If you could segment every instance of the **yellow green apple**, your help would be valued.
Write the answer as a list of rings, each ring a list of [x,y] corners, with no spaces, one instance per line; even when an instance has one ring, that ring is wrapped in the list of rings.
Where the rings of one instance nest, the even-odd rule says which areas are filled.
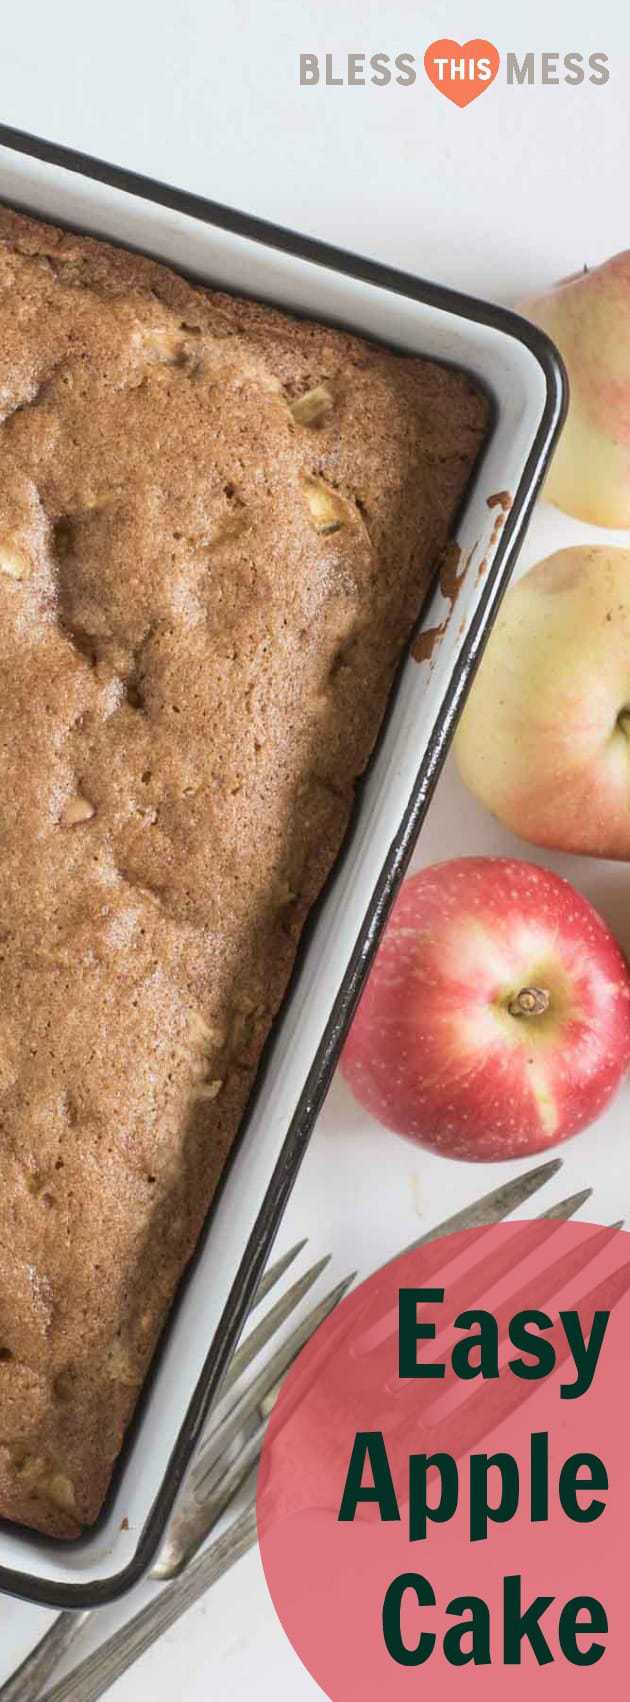
[[[456,757],[462,777],[473,793],[509,828],[524,839],[541,846],[607,858],[630,859],[630,550],[598,546],[564,549],[536,566],[508,591],[487,646],[456,736]]]
[[[550,470],[545,494],[567,514],[605,527],[630,528],[630,251],[625,251],[597,267],[562,281],[548,292],[521,304],[522,312],[550,335],[564,358],[570,380],[570,399],[568,417]]]

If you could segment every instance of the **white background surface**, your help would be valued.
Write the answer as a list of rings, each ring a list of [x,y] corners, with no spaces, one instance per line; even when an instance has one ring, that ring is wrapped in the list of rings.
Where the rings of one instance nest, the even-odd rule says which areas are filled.
[[[604,0],[595,10],[583,0],[531,0],[511,25],[504,0],[487,0],[474,16],[465,0],[419,4],[393,0],[385,7],[361,0],[229,0],[112,0],[102,8],[77,0],[29,0],[3,13],[0,114],[3,120],[467,290],[506,302],[630,243],[627,203],[630,18],[618,0]],[[314,1254],[331,1249],[335,1275],[355,1267],[365,1273],[440,1217],[516,1168],[448,1166],[384,1133],[357,1111],[338,1082],[322,1115],[284,1224],[280,1247],[307,1233]],[[191,1702],[215,1696],[229,1702],[303,1702],[322,1694],[294,1656],[275,1618],[256,1555],[249,1556],[110,1692],[117,1702],[164,1702],[181,1693]],[[467,111],[461,113],[421,79],[414,88],[299,89],[297,67],[299,51],[422,53],[432,38],[486,34],[503,51],[607,51],[613,76],[607,88],[508,88],[501,79]],[[564,1149],[563,1192],[594,1184],[593,1216],[603,1221],[630,1210],[630,1172],[626,1150],[630,1091],[627,1087],[610,1114]],[[450,765],[442,780],[417,854],[417,863],[464,851],[536,855],[504,833],[464,794]],[[597,903],[630,951],[627,871],[608,865],[547,857]],[[49,1615],[4,1601],[0,1606],[0,1676],[5,1676],[48,1623]],[[561,543],[603,537],[540,505],[523,554],[524,567]],[[99,1616],[98,1639],[122,1618],[121,1609]]]

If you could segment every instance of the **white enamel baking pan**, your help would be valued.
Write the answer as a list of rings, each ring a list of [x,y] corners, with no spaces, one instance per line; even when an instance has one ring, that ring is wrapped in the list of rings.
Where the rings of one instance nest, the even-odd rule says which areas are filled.
[[[461,580],[455,600],[436,590],[423,616],[420,641],[403,667],[380,744],[360,796],[348,845],[311,926],[249,1117],[194,1266],[186,1279],[121,1461],[104,1514],[95,1530],[70,1546],[0,1523],[0,1588],[48,1606],[84,1607],[110,1601],[130,1587],[150,1564],[212,1396],[239,1332],[308,1141],[388,909],[422,823],[472,672],[514,561],[562,419],[566,396],[564,375],[556,352],[539,331],[507,312],[333,249],[0,126],[0,198],[41,215],[146,251],[207,282],[342,325],[399,348],[458,364],[476,376],[491,394],[495,413],[493,433],[456,531]]]

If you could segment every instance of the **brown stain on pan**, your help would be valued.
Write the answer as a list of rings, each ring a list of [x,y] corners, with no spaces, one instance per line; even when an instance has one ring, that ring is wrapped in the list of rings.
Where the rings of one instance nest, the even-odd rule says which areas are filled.
[[[411,656],[418,663],[432,659],[433,653],[437,644],[445,632],[447,623],[445,621],[438,626],[421,631],[412,642],[410,649]]]
[[[461,547],[456,541],[450,541],[445,547],[439,560],[437,569],[440,588],[445,598],[454,603],[458,595],[465,576],[466,567],[461,572],[462,552]]]
[[[481,581],[487,570],[488,564],[513,503],[513,497],[509,491],[505,490],[492,494],[487,500],[487,505],[490,510],[497,510],[486,552],[477,569],[477,582]]]
[[[496,545],[511,508],[513,499],[509,491],[500,491],[487,499],[487,505],[491,510],[497,509],[487,552],[478,570],[477,579],[481,578],[485,572],[488,564],[488,559]]]
[[[480,544],[480,539],[473,546],[462,565],[462,548],[454,539],[444,547],[437,564],[437,577],[442,594],[451,604],[451,612],[439,625],[420,631],[410,645],[410,656],[419,663],[432,660],[435,649],[444,634],[458,596]],[[487,499],[487,507],[491,510],[497,510],[486,552],[477,568],[477,583],[485,576],[490,557],[512,506],[513,498],[509,491],[503,490],[492,494]],[[461,622],[458,635],[463,635],[465,623]]]
[[[439,557],[436,566],[436,575],[442,595],[452,604],[451,612],[459,594],[470,560],[470,556],[461,570],[462,552],[461,546],[453,539],[446,544]],[[431,660],[435,647],[445,632],[449,616],[446,617],[439,625],[419,632],[410,645],[410,655],[417,662]]]

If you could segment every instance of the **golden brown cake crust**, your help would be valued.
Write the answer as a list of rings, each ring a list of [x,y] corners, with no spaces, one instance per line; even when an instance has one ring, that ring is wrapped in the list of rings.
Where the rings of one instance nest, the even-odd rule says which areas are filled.
[[[260,1050],[285,989],[302,924],[339,849],[358,776],[370,755],[398,660],[488,425],[487,402],[463,375],[245,301],[199,289],[155,263],[0,209],[0,648],[1,853],[0,980],[0,1514],[66,1538],[95,1519],[174,1290],[194,1246],[253,1081]]]

